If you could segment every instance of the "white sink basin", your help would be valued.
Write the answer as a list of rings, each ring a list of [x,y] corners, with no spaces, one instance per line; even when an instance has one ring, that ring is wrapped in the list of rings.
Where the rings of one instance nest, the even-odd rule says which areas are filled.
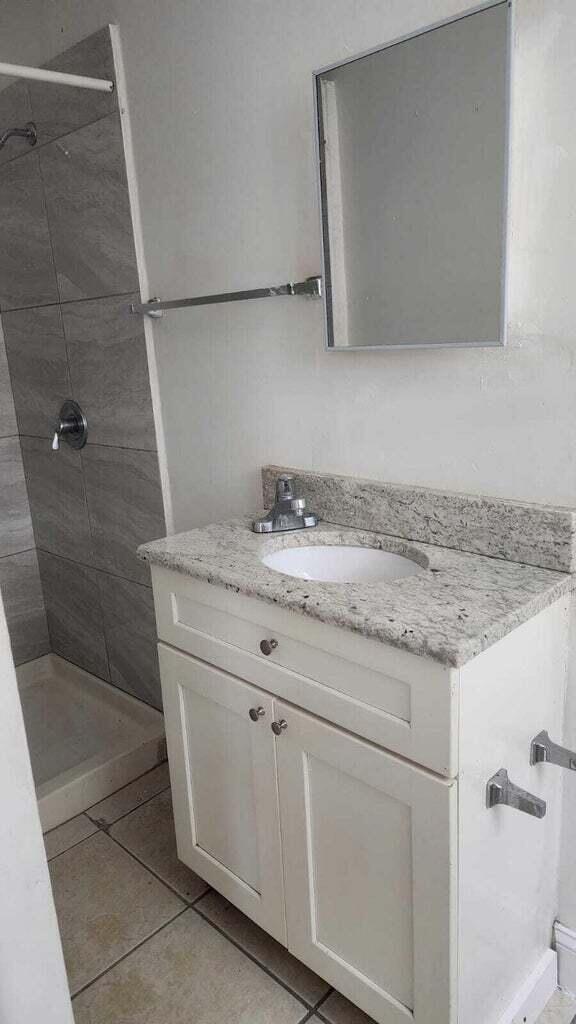
[[[274,551],[262,557],[263,563],[276,571],[302,579],[329,582],[368,582],[389,581],[409,576],[422,571],[422,566],[409,558],[370,547],[339,545],[317,545],[313,546],[289,547]]]

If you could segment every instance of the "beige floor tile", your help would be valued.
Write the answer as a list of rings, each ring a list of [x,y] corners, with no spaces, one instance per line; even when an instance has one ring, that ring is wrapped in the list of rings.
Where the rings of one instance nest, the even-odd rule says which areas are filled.
[[[335,991],[328,998],[319,1008],[318,1011],[324,1019],[332,1024],[373,1024],[372,1018],[363,1013],[359,1008],[355,1006],[339,993]]]
[[[49,862],[52,884],[71,991],[76,992],[136,945],[180,912],[184,904],[159,881],[101,831]]]
[[[306,1008],[191,909],[135,951],[81,994],[74,1002],[76,1024],[295,1024],[306,1015]]]
[[[94,821],[100,825],[111,825],[124,815],[140,806],[141,804],[169,787],[170,783],[168,767],[169,763],[165,762],[147,773],[102,801],[90,807],[86,813]]]
[[[96,832],[97,828],[90,819],[83,814],[80,814],[45,834],[44,839],[46,855],[49,860],[73,846]]]
[[[199,912],[203,914],[220,928],[232,939],[253,956],[293,991],[311,1005],[315,1005],[329,990],[330,986],[289,953],[286,949],[216,892],[211,891],[196,905]]]
[[[165,791],[115,824],[109,831],[112,836],[180,894],[186,900],[193,901],[209,888],[205,882],[178,860],[175,839],[172,806],[170,791]]]
[[[552,998],[538,1020],[537,1024],[571,1024],[576,1014],[576,999],[558,990]]]

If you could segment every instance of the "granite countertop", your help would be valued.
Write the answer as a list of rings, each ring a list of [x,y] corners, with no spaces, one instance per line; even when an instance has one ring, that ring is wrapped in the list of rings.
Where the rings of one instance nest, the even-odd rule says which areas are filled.
[[[453,667],[461,666],[575,587],[576,577],[571,574],[351,528],[322,523],[318,527],[291,533],[261,535],[251,532],[252,517],[247,516],[151,542],[140,547],[139,556],[149,562],[316,619]],[[263,554],[283,547],[339,543],[372,547],[410,556],[422,566],[422,571],[406,578],[380,583],[329,583],[297,579],[268,568],[260,561]]]

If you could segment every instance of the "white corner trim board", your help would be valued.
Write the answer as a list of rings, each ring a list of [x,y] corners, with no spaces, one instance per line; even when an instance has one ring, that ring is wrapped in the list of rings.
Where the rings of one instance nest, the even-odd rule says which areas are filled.
[[[562,989],[572,994],[576,994],[576,932],[557,921],[554,930],[555,945],[558,959],[558,983]]]
[[[498,1024],[535,1024],[557,988],[557,956],[553,950],[548,950],[528,977],[525,983],[518,992],[514,1001],[500,1020]]]
[[[547,1003],[558,987],[558,969],[557,954],[552,949],[548,949],[527,979],[505,1014],[500,1019],[499,1024],[535,1024]]]
[[[132,220],[136,259],[141,295],[149,295],[150,291],[144,245],[140,200],[128,99],[125,70],[119,26],[110,23],[109,28],[114,61],[114,69],[124,149],[128,191]],[[149,317],[144,317],[143,322],[146,345],[153,412],[157,442],[158,456],[165,520],[168,534],[174,533],[174,522],[168,466],[167,447],[162,413],[160,387],[155,345],[153,324]]]

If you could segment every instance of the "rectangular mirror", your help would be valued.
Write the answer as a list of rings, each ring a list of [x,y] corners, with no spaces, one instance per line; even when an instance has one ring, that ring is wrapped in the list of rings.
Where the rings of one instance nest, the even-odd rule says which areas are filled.
[[[336,349],[501,345],[505,343],[506,246],[510,60],[510,3],[491,5],[315,74],[315,82],[322,223],[327,346]]]

